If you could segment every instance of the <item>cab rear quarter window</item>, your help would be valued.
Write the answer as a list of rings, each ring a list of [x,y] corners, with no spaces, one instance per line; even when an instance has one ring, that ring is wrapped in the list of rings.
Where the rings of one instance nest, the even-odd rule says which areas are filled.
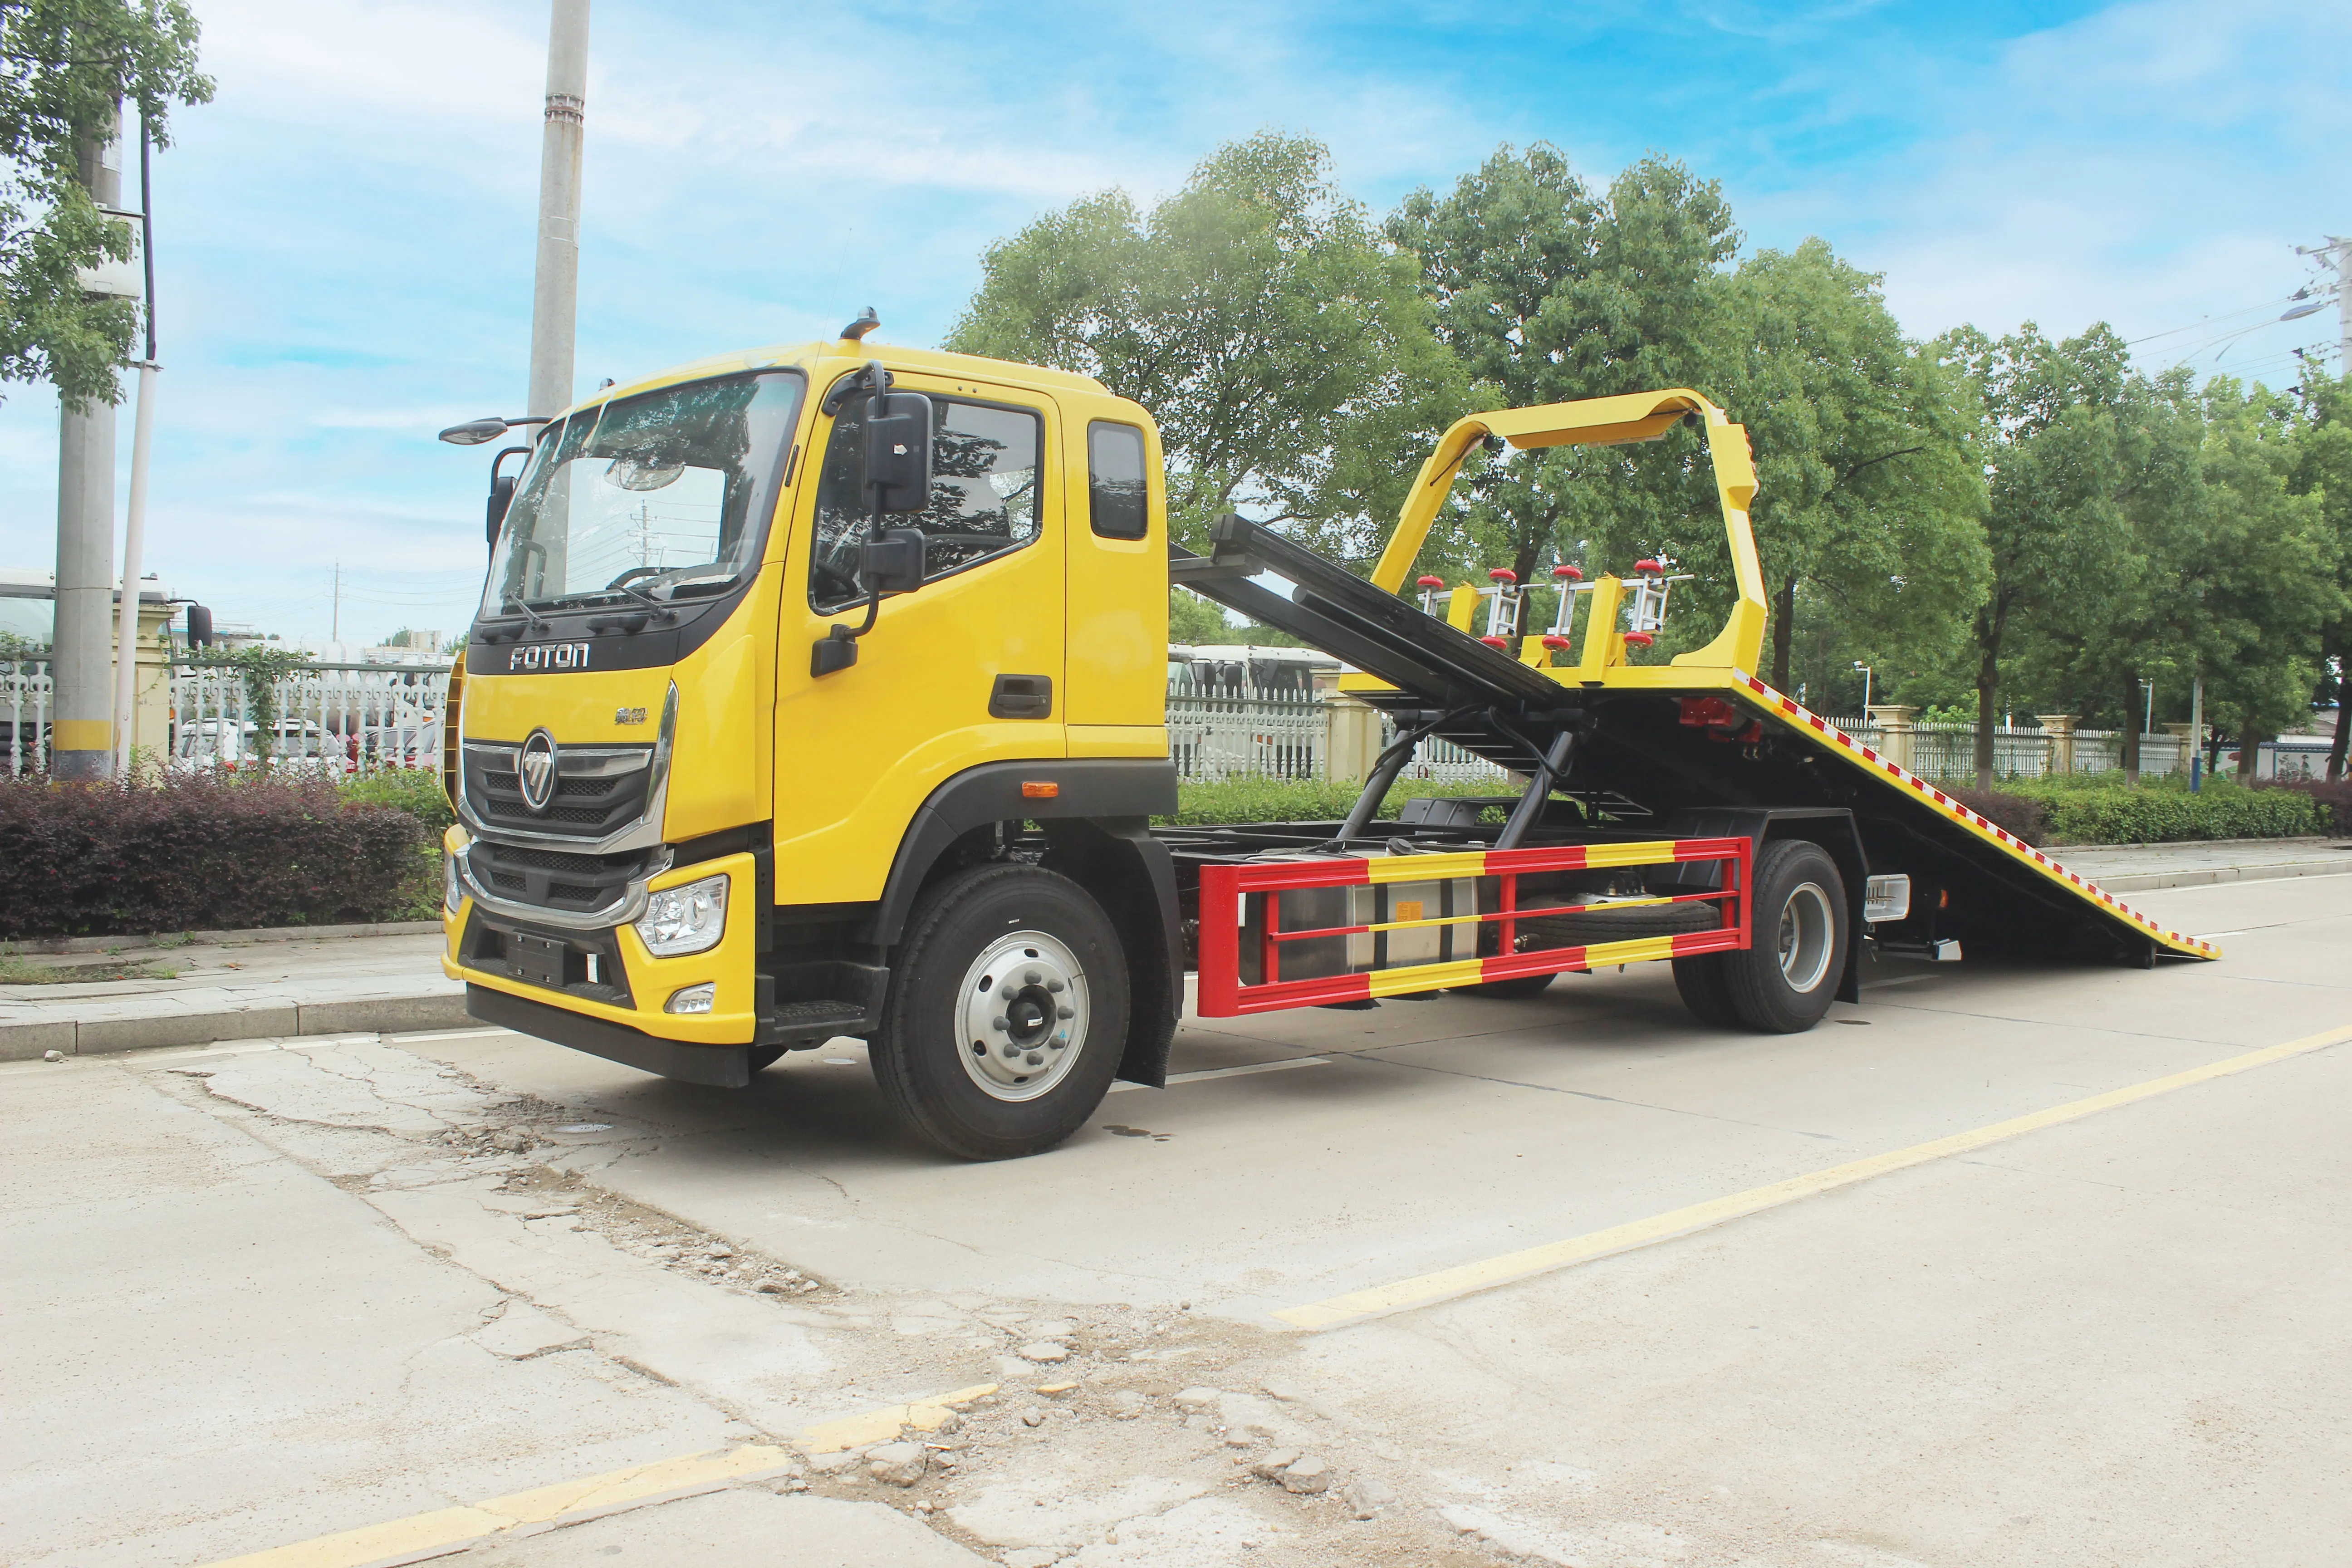
[[[1150,514],[1143,431],[1130,425],[1097,420],[1089,424],[1087,443],[1090,521],[1092,531],[1099,537],[1139,541],[1147,535]]]

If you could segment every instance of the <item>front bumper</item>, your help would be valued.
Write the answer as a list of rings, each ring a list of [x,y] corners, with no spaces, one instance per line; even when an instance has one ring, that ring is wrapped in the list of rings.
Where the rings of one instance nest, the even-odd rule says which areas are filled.
[[[737,854],[668,868],[644,883],[645,895],[722,874],[729,878],[727,921],[719,942],[703,952],[673,958],[653,957],[631,924],[617,921],[587,928],[504,900],[482,899],[469,880],[461,878],[459,908],[444,910],[444,974],[467,984],[471,1015],[639,1067],[646,1065],[619,1053],[602,1029],[557,1027],[566,1018],[616,1028],[649,1042],[703,1047],[746,1047],[754,1041],[757,1025],[758,984],[755,964],[758,885],[752,856]],[[529,937],[539,949],[555,942],[571,964],[560,984],[536,963],[504,963],[509,937]],[[714,1005],[707,1014],[677,1015],[663,1011],[671,995],[699,984],[715,986]],[[461,854],[468,837],[454,827],[445,838],[445,853]],[[723,1081],[647,1065],[646,1069],[694,1081]],[[518,1008],[482,999],[486,994],[525,1005]],[[591,977],[584,962],[592,952],[599,961]],[[498,1006],[504,1016],[492,1018],[484,1006]]]

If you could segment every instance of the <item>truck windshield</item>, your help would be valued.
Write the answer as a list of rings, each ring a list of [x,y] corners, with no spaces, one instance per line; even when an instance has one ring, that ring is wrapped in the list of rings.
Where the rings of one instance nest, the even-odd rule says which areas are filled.
[[[804,383],[796,372],[770,372],[688,384],[578,411],[541,437],[507,514],[491,563],[482,607],[486,616],[512,614],[519,604],[536,611],[639,595],[661,599],[721,593],[757,563],[774,499],[777,472],[791,438]]]

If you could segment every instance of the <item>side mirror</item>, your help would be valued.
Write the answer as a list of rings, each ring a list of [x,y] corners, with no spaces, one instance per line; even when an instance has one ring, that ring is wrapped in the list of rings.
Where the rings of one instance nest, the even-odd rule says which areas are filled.
[[[510,476],[495,476],[491,481],[486,510],[486,541],[491,547],[495,547],[503,521],[510,506],[517,486],[517,478]]]
[[[919,512],[929,503],[932,471],[932,401],[926,395],[910,393],[877,393],[871,398],[866,424],[866,443],[865,484],[877,511],[887,513]]]
[[[486,509],[486,542],[494,552],[504,519],[509,509],[519,484],[519,475],[504,475],[499,471],[507,457],[518,455],[528,458],[533,448],[519,446],[503,448],[494,457],[492,472]]]
[[[927,536],[918,529],[902,528],[885,531],[879,538],[862,544],[859,575],[862,584],[869,592],[886,595],[911,593],[920,588],[924,581]]]

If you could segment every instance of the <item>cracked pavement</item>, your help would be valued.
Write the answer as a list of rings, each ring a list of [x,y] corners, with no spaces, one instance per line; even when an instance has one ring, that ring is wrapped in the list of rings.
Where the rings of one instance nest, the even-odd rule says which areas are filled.
[[[22,1564],[194,1564],[688,1454],[849,1432],[724,1489],[485,1541],[467,1554],[502,1562],[1005,1563],[1016,1568],[1533,1563],[1630,1568],[1666,1565],[2308,1563],[2352,1558],[2339,1479],[2352,1462],[2352,1376],[2336,1327],[2352,1269],[2346,1045],[1594,1262],[1318,1334],[1286,1329],[1272,1310],[1559,1239],[2188,1068],[2352,1019],[2352,877],[2145,894],[2184,930],[2235,932],[2222,964],[2128,971],[1877,964],[1862,1003],[1801,1037],[1709,1036],[1682,1016],[1663,968],[1562,980],[1537,1002],[1433,1001],[1185,1026],[1169,1090],[1116,1094],[1064,1150],[993,1166],[944,1163],[891,1130],[854,1040],[793,1057],[740,1092],[672,1084],[499,1030],[268,1041],[3,1068],[9,1463],[0,1491],[0,1557]],[[929,1427],[868,1412],[994,1384]]]

